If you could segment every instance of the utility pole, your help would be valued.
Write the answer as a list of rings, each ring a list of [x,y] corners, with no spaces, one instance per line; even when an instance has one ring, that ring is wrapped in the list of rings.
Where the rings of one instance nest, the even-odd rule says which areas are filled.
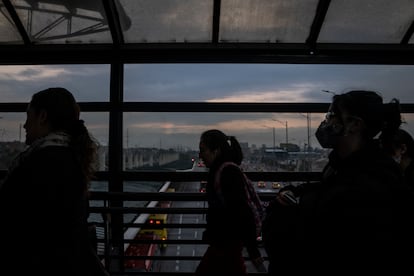
[[[311,129],[311,115],[308,111],[307,116],[307,150],[308,152],[311,148],[311,131],[310,133]]]
[[[276,146],[275,137],[275,127],[272,127],[273,139],[273,152],[275,153]],[[263,127],[270,128],[271,128],[271,127],[264,125],[263,126]]]
[[[126,131],[126,149],[129,149],[129,128],[127,128]]]
[[[288,146],[288,123],[287,119],[285,122],[283,122],[277,119],[273,119],[273,120],[278,122],[284,125],[285,125],[286,132],[285,137],[286,149]]]
[[[306,117],[307,121],[307,145],[306,149],[303,150],[309,151],[311,147],[311,143],[310,141],[311,135],[310,130],[311,132],[311,116],[309,112],[307,113],[305,114],[307,115],[305,115],[301,113],[300,114],[301,116]]]

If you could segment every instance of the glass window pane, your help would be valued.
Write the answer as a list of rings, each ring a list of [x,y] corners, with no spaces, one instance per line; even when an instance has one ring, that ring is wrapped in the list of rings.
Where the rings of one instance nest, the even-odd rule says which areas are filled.
[[[0,3],[0,43],[3,44],[20,44],[24,43],[16,27],[11,19],[10,15],[7,10],[3,4],[4,3]]]
[[[109,100],[109,91],[110,69],[110,65],[94,65],[88,64],[86,65],[20,65],[0,66],[0,81],[1,93],[0,102],[29,102],[32,94],[38,91],[51,87],[64,87],[71,91],[78,102],[87,101],[96,101],[101,102]]]
[[[209,129],[217,128],[229,135],[235,136],[241,144],[244,152],[246,169],[253,171],[260,170],[269,171],[286,170],[288,160],[295,163],[295,171],[304,166],[301,162],[312,157],[315,160],[320,158],[322,151],[314,136],[314,132],[324,114],[280,113],[149,113],[139,113],[129,112],[124,114],[124,170],[133,170],[148,169],[152,170],[175,169],[190,169],[198,159],[198,148],[199,138],[202,132]],[[322,169],[315,166],[315,170]],[[274,158],[280,161],[275,163]]]
[[[158,42],[209,42],[212,38],[213,1],[209,0],[189,0],[185,1],[179,0],[171,0],[167,1],[161,0],[120,0],[120,3],[125,13],[121,17],[121,24],[127,20],[131,20],[130,27],[124,31],[124,35],[125,41],[129,43]]]
[[[366,0],[362,1],[358,0],[333,0],[330,4],[325,20],[318,38],[318,42],[329,43],[399,43],[412,22],[414,14],[413,4],[412,0],[398,0],[394,1],[382,0]]]
[[[221,1],[220,24],[220,42],[263,42],[286,43],[297,43],[304,42],[309,34],[309,27],[312,23],[318,2],[317,0],[309,0],[305,1],[301,0],[269,1],[257,0],[225,0]]]
[[[25,132],[23,128],[23,125],[26,119],[26,113],[0,113],[0,170],[5,170],[10,166],[11,162],[19,153],[25,149]]]
[[[108,168],[108,150],[109,128],[109,112],[101,112],[97,113],[89,112],[81,112],[81,119],[85,120],[85,125],[88,129],[91,134],[96,140],[99,144],[98,153],[98,171],[106,171]]]
[[[24,124],[26,119],[26,113],[0,113],[0,170],[7,169],[14,157],[23,150],[25,149],[25,137],[26,133],[24,128]],[[89,130],[92,135],[98,142],[100,146],[98,153],[98,166],[99,170],[107,170],[107,151],[109,132],[109,113],[103,113],[81,112],[80,118],[85,121],[85,125]]]
[[[126,112],[124,116],[124,170],[141,170],[190,169],[198,163],[198,149],[199,137],[203,131],[214,128],[220,129],[228,135],[235,136],[241,144],[245,157],[243,165],[247,171],[321,171],[327,160],[328,150],[322,149],[315,137],[315,131],[326,114],[316,113],[192,113],[144,113]],[[403,114],[406,123],[402,126],[414,134],[414,114]]]
[[[414,65],[348,65],[274,64],[126,64],[125,69],[124,101],[185,102],[322,102],[330,102],[333,95],[322,91],[331,91],[335,93],[341,93],[351,89],[360,89],[375,90],[381,92],[386,101],[395,97],[406,103],[414,101],[414,95],[407,88],[414,87]]]

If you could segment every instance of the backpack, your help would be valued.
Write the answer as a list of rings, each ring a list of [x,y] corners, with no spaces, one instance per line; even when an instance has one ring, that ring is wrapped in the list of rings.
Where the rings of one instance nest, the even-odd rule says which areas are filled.
[[[225,166],[234,166],[238,168],[244,177],[244,188],[246,195],[248,205],[252,212],[255,221],[256,233],[257,237],[261,237],[262,225],[262,221],[264,213],[264,208],[262,203],[251,181],[236,163],[232,162],[224,162],[217,171],[215,175],[214,187],[219,197],[222,197],[220,181],[221,173]]]

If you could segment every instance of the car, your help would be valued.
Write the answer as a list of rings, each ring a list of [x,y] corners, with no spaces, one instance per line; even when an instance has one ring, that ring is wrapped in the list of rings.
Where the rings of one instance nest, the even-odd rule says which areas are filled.
[[[266,182],[264,181],[258,181],[257,186],[260,188],[265,188],[266,186]]]
[[[283,186],[278,182],[272,182],[272,188],[275,189],[279,189]]]

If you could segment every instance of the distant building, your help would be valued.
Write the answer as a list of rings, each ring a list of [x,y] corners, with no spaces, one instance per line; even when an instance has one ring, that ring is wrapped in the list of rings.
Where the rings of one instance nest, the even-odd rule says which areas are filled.
[[[281,160],[286,160],[288,157],[288,152],[285,150],[281,148],[265,148],[263,156],[264,159]]]

